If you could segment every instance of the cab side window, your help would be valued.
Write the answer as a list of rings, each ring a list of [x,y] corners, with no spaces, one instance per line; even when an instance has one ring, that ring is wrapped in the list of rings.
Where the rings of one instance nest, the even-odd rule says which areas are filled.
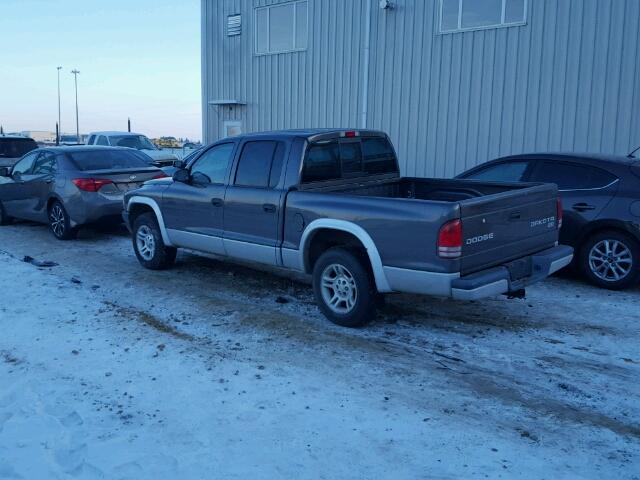
[[[227,172],[231,159],[234,148],[234,143],[225,143],[211,148],[201,155],[196,161],[191,169],[191,175],[194,180],[199,183],[204,183],[221,184],[225,183]]]
[[[279,180],[282,169],[284,152],[284,143],[275,141],[253,141],[245,143],[239,161],[234,184],[240,186],[248,186],[262,188],[272,188],[276,186]]]
[[[101,134],[98,138],[96,143],[97,145],[101,145],[108,146],[109,144],[106,137],[102,135]]]

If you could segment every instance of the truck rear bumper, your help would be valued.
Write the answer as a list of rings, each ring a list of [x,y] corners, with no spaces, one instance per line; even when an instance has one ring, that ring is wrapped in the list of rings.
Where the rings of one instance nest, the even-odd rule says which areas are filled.
[[[495,267],[462,277],[457,274],[447,274],[401,269],[390,267],[384,267],[385,274],[392,290],[400,292],[447,296],[460,300],[473,300],[520,290],[529,285],[542,280],[553,273],[568,265],[573,257],[573,248],[561,245],[549,249],[504,265]],[[520,274],[526,271],[525,276]]]

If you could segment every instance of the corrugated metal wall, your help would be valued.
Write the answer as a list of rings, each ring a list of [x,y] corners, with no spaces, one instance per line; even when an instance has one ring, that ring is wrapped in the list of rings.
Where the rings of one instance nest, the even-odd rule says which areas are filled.
[[[640,0],[528,0],[527,25],[442,35],[437,33],[439,0],[394,0],[394,10],[380,10],[377,0],[309,0],[309,40],[306,52],[254,56],[254,7],[283,2],[276,0],[203,0],[203,127],[206,142],[221,137],[223,120],[242,120],[243,132],[300,127],[361,127],[365,17],[367,2],[371,1],[371,42],[367,127],[388,131],[396,146],[404,175],[451,176],[478,163],[510,153],[551,150],[627,153],[640,139]],[[242,13],[242,35],[226,37],[226,15]],[[247,103],[236,107],[210,106],[209,100],[234,99]]]

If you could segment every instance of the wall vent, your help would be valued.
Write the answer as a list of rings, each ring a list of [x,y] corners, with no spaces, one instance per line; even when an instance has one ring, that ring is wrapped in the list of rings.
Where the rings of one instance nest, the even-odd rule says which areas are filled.
[[[234,15],[229,15],[227,18],[227,35],[230,36],[241,35],[241,14],[236,14]]]

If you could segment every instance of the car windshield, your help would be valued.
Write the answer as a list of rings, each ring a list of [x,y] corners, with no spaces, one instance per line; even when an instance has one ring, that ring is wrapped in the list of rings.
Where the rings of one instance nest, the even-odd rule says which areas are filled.
[[[0,157],[18,158],[29,152],[37,148],[37,145],[35,141],[29,138],[0,138]]]
[[[77,169],[83,171],[96,170],[119,169],[140,168],[149,167],[151,163],[151,159],[145,154],[133,151],[100,149],[95,151],[89,151],[85,150],[76,152],[68,152],[68,155]]]
[[[156,148],[153,144],[148,138],[143,135],[123,135],[121,136],[111,136],[110,141],[112,146],[116,146],[134,148],[138,150],[142,150],[144,149],[151,150],[155,150]]]

